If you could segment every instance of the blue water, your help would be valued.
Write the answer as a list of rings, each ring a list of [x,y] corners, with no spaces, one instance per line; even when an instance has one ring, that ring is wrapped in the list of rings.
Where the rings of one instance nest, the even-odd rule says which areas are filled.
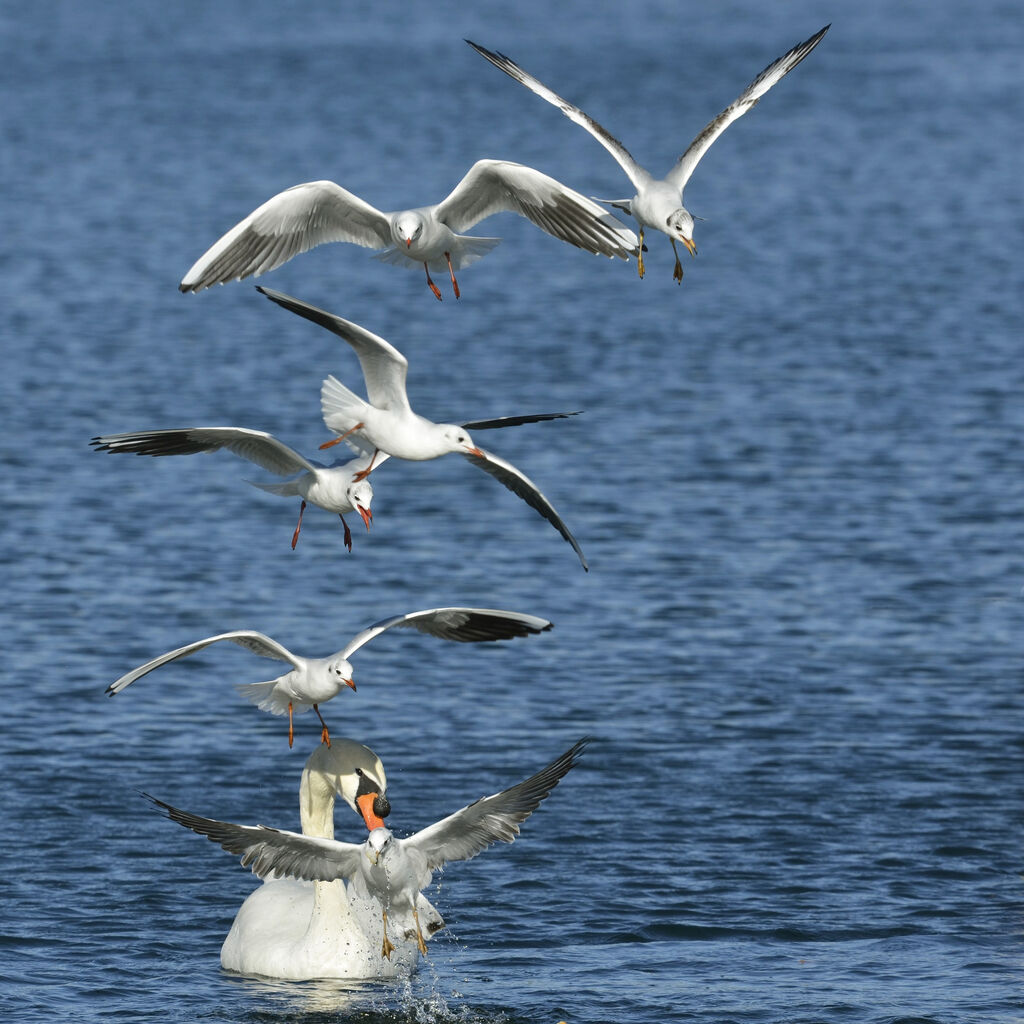
[[[2,459],[5,689],[0,1017],[6,1021],[487,1022],[994,1022],[1023,1018],[1022,826],[1024,597],[1024,362],[1021,358],[1022,127],[1020,14],[1015,4],[657,3],[299,5],[184,2],[167,5],[7,4],[0,11],[0,280],[4,298]],[[159,460],[101,457],[86,445],[93,434],[160,426],[236,424],[269,430],[306,453],[325,439],[316,392],[326,372],[357,385],[358,365],[342,342],[270,305],[246,282],[182,297],[175,284],[213,239],[273,193],[298,182],[329,177],[385,209],[437,201],[484,155],[530,163],[591,195],[628,195],[620,170],[585,133],[473,54],[462,37],[505,51],[593,114],[659,173],[762,66],[831,20],[822,46],[713,146],[686,191],[700,253],[677,288],[665,239],[651,238],[647,274],[561,245],[511,215],[478,227],[506,241],[460,278],[464,299],[434,302],[420,275],[380,265],[354,246],[327,246],[292,261],[263,282],[363,323],[408,353],[413,405],[440,420],[573,408],[586,415],[485,438],[544,488],[582,544],[592,571],[529,509],[461,459],[385,466],[375,478],[374,528],[345,553],[337,519],[310,508],[296,552],[288,548],[298,504],[251,490],[259,472],[227,455]],[[218,947],[254,879],[223,852],[152,813],[137,790],[222,819],[297,827],[298,774],[317,737],[309,716],[289,752],[281,723],[237,698],[230,684],[266,678],[266,664],[231,646],[177,664],[108,701],[105,685],[158,652],[230,628],[259,628],[304,654],[328,653],[377,617],[449,602],[513,608],[552,618],[554,632],[492,649],[393,635],[360,652],[358,687],[324,709],[333,730],[371,744],[387,766],[395,827],[410,831],[534,771],[585,733],[596,741],[514,844],[449,867],[429,893],[450,924],[411,983],[363,985],[266,983],[222,973]],[[359,839],[359,820],[339,810],[339,837]]]

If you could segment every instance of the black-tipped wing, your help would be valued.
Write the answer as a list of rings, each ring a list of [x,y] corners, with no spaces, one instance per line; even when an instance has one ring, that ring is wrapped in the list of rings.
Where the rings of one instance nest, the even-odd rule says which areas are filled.
[[[584,569],[589,572],[589,566],[578,543],[554,508],[545,496],[528,477],[510,463],[493,454],[482,449],[477,449],[483,453],[479,456],[467,453],[463,453],[468,460],[494,477],[507,488],[525,501],[556,528],[561,535],[575,550]]]
[[[106,693],[111,696],[121,691],[133,682],[157,668],[171,661],[188,656],[220,641],[231,641],[261,656],[286,662],[297,668],[302,666],[302,662],[282,645],[263,633],[249,630],[239,630],[206,638],[168,652],[130,671],[108,686]]]
[[[247,826],[205,818],[176,808],[144,793],[145,797],[164,810],[170,819],[220,845],[224,850],[240,856],[242,866],[248,867],[261,878],[271,875],[314,881],[327,881],[352,878],[358,871],[362,846],[275,829],[261,825]]]
[[[98,451],[155,456],[187,455],[225,449],[279,476],[289,476],[304,470],[310,471],[318,467],[296,451],[266,432],[236,427],[195,427],[176,429],[164,429],[113,434],[95,437],[89,442]]]
[[[564,412],[518,415],[520,416],[509,416],[477,421],[468,422],[461,424],[465,429],[472,431],[510,427],[562,418],[568,418],[580,414],[581,410],[580,411]]]
[[[484,218],[500,212],[512,212],[522,215],[552,236],[593,253],[625,259],[635,252],[638,244],[635,234],[612,217],[598,204],[534,168],[515,163],[488,159],[477,162],[447,198],[436,209],[437,218],[457,233],[464,232]]]
[[[575,765],[589,740],[584,738],[539,772],[515,786],[477,801],[415,834],[403,842],[426,857],[428,867],[433,871],[447,862],[471,859],[496,841],[512,842],[519,833],[519,826],[539,805],[559,782]]]
[[[667,181],[682,192],[699,161],[718,137],[730,124],[756,105],[760,98],[805,58],[818,44],[831,26],[827,25],[808,40],[799,44],[764,69],[738,98],[704,127],[666,177]]]
[[[546,86],[504,54],[487,50],[467,39],[467,43],[490,62],[514,79],[561,110],[565,116],[588,131],[617,161],[638,191],[650,180],[650,175],[632,156],[622,143],[591,117]]]
[[[340,657],[347,659],[356,651],[375,637],[391,628],[408,628],[453,642],[483,642],[504,640],[543,632],[552,629],[552,622],[539,617],[511,611],[465,607],[443,607],[412,612],[383,620],[372,625],[355,636],[340,653]]]
[[[369,402],[378,408],[391,409],[409,409],[406,387],[408,363],[404,355],[384,339],[354,323],[287,295],[258,285],[257,290],[280,306],[330,331],[344,340],[356,351],[363,373]]]
[[[368,203],[332,182],[323,180],[296,185],[274,196],[246,217],[211,246],[188,271],[178,287],[181,292],[195,292],[211,286],[271,271],[297,255],[325,242],[348,242],[379,250],[392,243],[388,217]]]

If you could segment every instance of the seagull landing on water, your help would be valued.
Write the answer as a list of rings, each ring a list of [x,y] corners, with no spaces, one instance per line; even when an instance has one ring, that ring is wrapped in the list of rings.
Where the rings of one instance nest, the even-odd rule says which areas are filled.
[[[202,639],[159,656],[125,674],[107,688],[107,695],[112,696],[160,666],[195,653],[217,642],[230,641],[261,656],[289,663],[292,669],[274,680],[237,686],[238,691],[262,710],[278,715],[288,714],[289,748],[293,742],[293,715],[313,708],[322,724],[321,742],[330,746],[329,732],[317,706],[336,696],[344,686],[356,690],[350,657],[375,637],[392,628],[408,628],[454,642],[482,642],[503,640],[546,632],[552,628],[552,622],[535,616],[505,610],[464,607],[442,607],[408,613],[379,621],[360,632],[341,650],[324,658],[306,658],[293,653],[269,636],[253,630],[237,630]]]
[[[490,51],[468,40],[468,44],[493,64],[514,79],[561,110],[565,116],[588,131],[617,161],[636,189],[633,199],[600,200],[631,215],[639,222],[638,274],[642,278],[645,272],[642,252],[645,228],[660,230],[670,238],[675,255],[674,279],[681,284],[683,272],[676,247],[678,239],[694,257],[696,249],[693,239],[694,218],[683,204],[683,191],[698,163],[720,134],[734,121],[753,107],[761,97],[794,68],[815,48],[828,30],[828,25],[806,41],[796,46],[761,72],[737,99],[704,127],[665,178],[656,179],[636,161],[621,142],[584,112],[554,92],[503,54]]]
[[[434,205],[385,214],[330,180],[298,184],[271,198],[219,239],[188,271],[178,287],[185,293],[271,271],[297,255],[325,242],[346,242],[383,251],[376,258],[391,264],[425,269],[427,282],[438,301],[442,296],[429,271],[448,271],[456,299],[461,295],[454,272],[480,259],[500,242],[499,238],[476,237],[461,234],[482,220],[501,211],[520,214],[556,238],[595,254],[626,259],[637,251],[636,235],[594,202],[535,169],[508,161],[479,160],[445,200]]]
[[[426,461],[451,453],[460,454],[491,475],[547,519],[575,551],[585,571],[589,568],[579,545],[554,508],[535,484],[512,464],[474,445],[466,425],[432,422],[412,411],[406,392],[407,360],[393,345],[356,324],[284,294],[257,285],[257,290],[280,306],[331,331],[352,346],[358,356],[364,377],[368,400],[361,399],[332,376],[327,377],[321,388],[321,407],[326,427],[340,436],[320,447],[326,447],[357,436],[380,452],[404,460]],[[515,425],[542,419],[558,418],[567,414],[546,414],[484,421],[474,425],[477,429]],[[366,477],[375,466],[373,459],[358,476]]]
[[[254,486],[274,494],[301,497],[299,518],[291,540],[292,550],[296,547],[307,502],[338,515],[344,528],[344,542],[348,550],[352,550],[351,532],[344,518],[345,513],[356,511],[369,531],[372,518],[371,506],[373,491],[368,480],[359,475],[369,466],[375,452],[359,439],[354,437],[349,444],[360,456],[345,463],[336,462],[328,466],[307,459],[269,433],[239,427],[195,427],[129,432],[95,437],[89,442],[98,451],[155,456],[185,455],[225,449],[281,477],[297,474],[294,479],[281,483],[251,482]]]
[[[145,795],[166,812],[169,818],[220,845],[224,849],[241,857],[241,863],[263,879],[271,874],[313,881],[350,880],[357,891],[379,900],[384,932],[381,957],[389,959],[394,947],[388,936],[389,917],[398,918],[398,929],[415,940],[422,955],[427,953],[416,904],[418,893],[430,883],[434,872],[449,862],[472,859],[496,841],[514,842],[520,826],[577,763],[588,740],[583,739],[539,772],[515,786],[475,802],[403,840],[382,826],[374,830],[362,845],[304,835],[263,826],[246,826],[200,817]]]

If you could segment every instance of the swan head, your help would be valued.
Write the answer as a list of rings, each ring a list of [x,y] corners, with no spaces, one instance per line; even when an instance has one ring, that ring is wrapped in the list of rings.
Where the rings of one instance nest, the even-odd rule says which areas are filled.
[[[669,216],[666,223],[669,236],[683,243],[692,256],[696,256],[697,250],[693,240],[694,220],[692,215],[684,207],[680,207]]]
[[[371,749],[353,740],[332,737],[330,748],[322,743],[307,760],[303,780],[303,789],[309,792],[308,798],[301,795],[303,804],[322,801],[328,796],[340,795],[351,808],[363,818],[368,830],[383,826],[383,820],[390,812],[390,804],[386,796],[387,781],[382,762]]]
[[[484,454],[479,448],[475,447],[467,430],[463,427],[452,424],[441,424],[440,429],[440,434],[449,451],[465,455],[472,455],[484,458]]]
[[[422,215],[414,211],[406,211],[398,216],[394,223],[393,232],[397,245],[405,244],[406,248],[411,248],[414,242],[418,241],[422,234],[425,226],[425,221]]]
[[[385,854],[393,839],[393,833],[385,827],[381,826],[372,830],[365,844],[365,854],[372,864],[377,864],[381,856]]]
[[[347,501],[362,519],[368,531],[372,520],[371,504],[373,497],[372,487],[366,478],[350,485],[347,491]]]

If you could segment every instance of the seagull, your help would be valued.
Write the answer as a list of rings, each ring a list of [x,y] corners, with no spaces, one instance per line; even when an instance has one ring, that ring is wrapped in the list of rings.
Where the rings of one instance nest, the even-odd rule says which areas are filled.
[[[575,551],[585,571],[590,571],[580,546],[550,502],[530,479],[510,463],[474,445],[466,425],[433,422],[413,412],[406,393],[407,358],[388,342],[356,324],[284,294],[257,285],[257,290],[279,305],[331,331],[351,345],[360,360],[369,401],[361,399],[329,374],[321,387],[321,408],[326,426],[340,436],[321,445],[322,449],[359,435],[380,453],[412,461],[430,460],[451,452],[461,454],[521,498],[552,524]],[[479,421],[477,428],[507,425],[567,415],[555,413],[537,417],[511,417],[504,420]],[[376,466],[372,457],[369,465],[356,475],[364,479]]]
[[[816,47],[831,25],[827,25],[811,37],[794,47],[759,74],[739,97],[706,125],[696,137],[665,178],[657,179],[635,161],[623,144],[584,112],[554,92],[503,54],[490,51],[468,40],[465,41],[490,62],[514,79],[561,110],[565,116],[588,131],[617,161],[636,189],[636,195],[631,199],[602,201],[633,216],[640,225],[637,261],[639,277],[644,277],[643,246],[645,228],[660,230],[670,238],[675,256],[674,280],[681,284],[683,272],[675,242],[680,241],[694,257],[697,251],[693,241],[694,218],[683,204],[683,191],[698,163],[720,134],[734,121],[756,105],[762,96],[795,67]]]
[[[202,639],[163,654],[130,671],[111,684],[105,692],[110,696],[119,693],[136,680],[165,664],[190,655],[220,641],[230,641],[260,656],[286,662],[292,666],[288,672],[272,680],[237,686],[238,691],[262,710],[278,715],[289,714],[289,748],[294,743],[293,716],[313,707],[322,725],[321,742],[330,746],[329,732],[317,706],[338,694],[343,686],[356,690],[350,657],[375,637],[392,628],[410,628],[444,639],[457,642],[496,641],[545,632],[553,628],[550,621],[531,615],[503,610],[466,607],[443,607],[412,612],[382,620],[361,631],[341,650],[324,658],[306,658],[295,654],[269,636],[255,630],[235,630]]]
[[[448,270],[456,300],[461,295],[454,271],[475,262],[496,246],[501,239],[469,236],[461,234],[482,220],[501,211],[521,214],[552,236],[595,254],[626,259],[637,250],[636,235],[594,202],[539,171],[514,162],[478,160],[447,198],[437,205],[385,213],[329,180],[298,184],[272,197],[219,239],[189,270],[178,287],[184,293],[271,271],[297,255],[325,242],[348,242],[382,251],[376,258],[394,265],[425,268],[428,286],[439,301],[443,298],[429,271]]]
[[[472,859],[496,841],[513,842],[521,825],[576,763],[589,740],[585,737],[540,771],[519,784],[488,797],[482,798],[407,838],[399,838],[383,825],[373,830],[363,844],[353,844],[271,828],[228,823],[191,814],[144,794],[174,821],[210,839],[237,856],[261,878],[271,874],[313,881],[347,879],[380,902],[384,933],[381,954],[387,960],[395,947],[388,938],[389,915],[399,918],[402,929],[408,920],[421,954],[427,953],[416,904],[418,893],[430,883],[434,872],[449,862]]]
[[[344,518],[346,512],[357,511],[368,531],[372,519],[371,504],[373,492],[368,480],[358,475],[368,467],[375,452],[359,438],[353,438],[349,445],[361,454],[347,462],[336,462],[328,466],[307,459],[269,433],[238,427],[192,427],[176,429],[161,429],[104,435],[92,438],[90,444],[98,451],[155,456],[184,455],[225,449],[280,476],[298,474],[294,479],[281,483],[251,482],[262,490],[284,496],[301,496],[299,519],[292,536],[291,547],[296,548],[307,502],[339,515],[344,528],[344,542],[348,550],[352,550],[351,532]]]

